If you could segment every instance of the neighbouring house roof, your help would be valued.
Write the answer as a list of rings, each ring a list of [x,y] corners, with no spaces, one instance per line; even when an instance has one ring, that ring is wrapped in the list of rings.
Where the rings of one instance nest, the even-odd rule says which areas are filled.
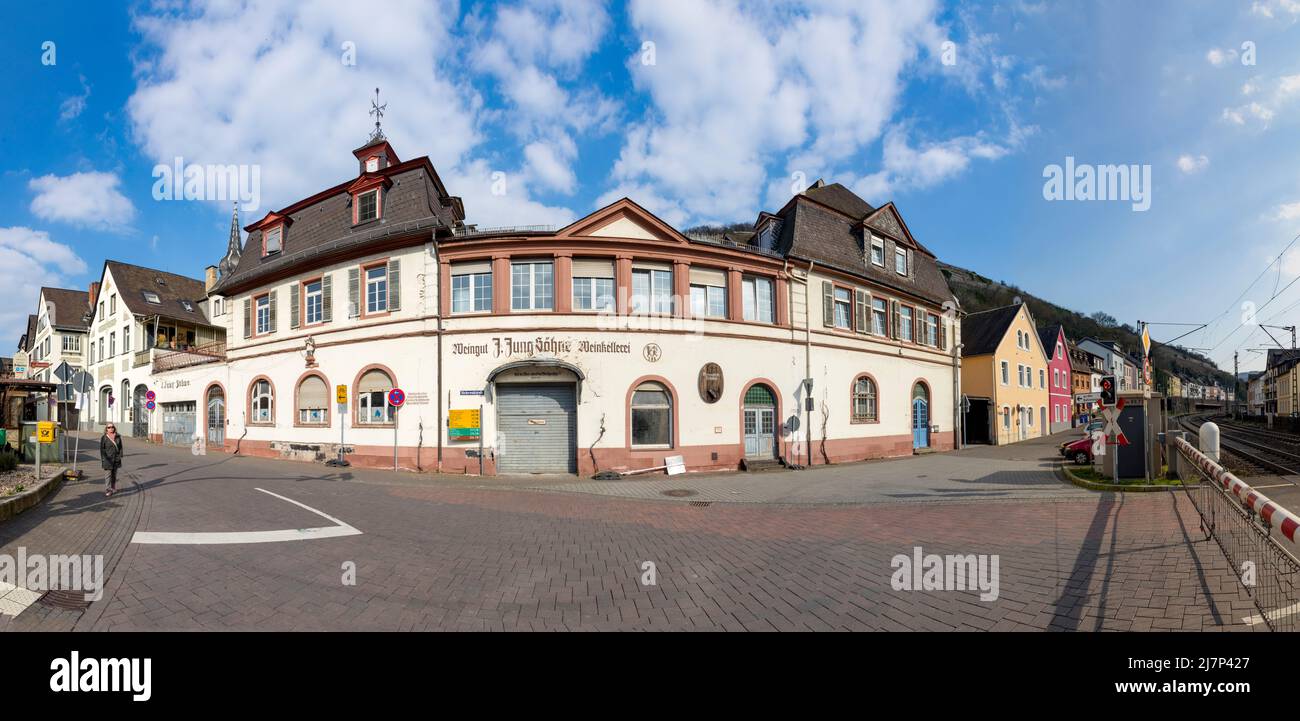
[[[87,291],[58,288],[43,287],[40,292],[47,302],[52,305],[52,311],[49,316],[49,323],[60,328],[81,331],[87,330],[89,326],[89,295]]]
[[[1088,358],[1097,356],[1077,347],[1076,345],[1067,343],[1067,354],[1070,360],[1071,370],[1075,372],[1086,373],[1092,373],[1094,370]],[[1079,359],[1078,354],[1085,355]]]
[[[1054,324],[1046,326],[1041,326],[1037,328],[1041,344],[1046,354],[1050,358],[1054,352],[1056,345],[1058,339],[1062,333],[1063,328],[1061,324]]]
[[[19,349],[25,351],[30,350],[36,334],[37,315],[29,313],[27,321],[26,331],[24,335],[20,340]]]
[[[117,294],[132,314],[143,316],[159,316],[164,318],[203,325],[213,325],[206,317],[203,300],[206,296],[204,281],[150,268],[110,260],[106,262],[106,271],[111,271]],[[145,291],[156,293],[160,302],[156,304],[146,300]],[[190,310],[185,307],[184,302],[190,303]]]
[[[1285,365],[1290,366],[1300,359],[1300,350],[1292,349],[1269,349],[1266,359],[1266,368],[1270,369],[1276,366]]]
[[[963,357],[989,354],[995,352],[1022,307],[1019,303],[981,312],[968,314],[962,320],[962,353]]]

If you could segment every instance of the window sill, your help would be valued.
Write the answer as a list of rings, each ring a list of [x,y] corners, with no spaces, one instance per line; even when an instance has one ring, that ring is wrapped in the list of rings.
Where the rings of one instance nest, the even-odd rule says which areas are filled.
[[[331,423],[307,423],[295,422],[293,427],[300,428],[327,428],[331,427]]]
[[[271,422],[249,422],[245,425],[248,427],[256,427],[271,428],[275,427],[275,423]]]
[[[877,425],[880,423],[879,419],[867,419],[851,418],[851,424],[856,425]]]
[[[373,428],[380,429],[391,429],[395,427],[395,423],[376,423],[356,422],[353,427],[357,429]]]
[[[640,451],[657,451],[672,450],[675,448],[671,445],[631,445],[628,450],[635,452]]]

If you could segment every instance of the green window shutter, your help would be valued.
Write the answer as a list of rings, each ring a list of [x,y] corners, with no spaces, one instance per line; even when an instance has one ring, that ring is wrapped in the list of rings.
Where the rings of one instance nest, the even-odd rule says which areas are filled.
[[[290,309],[290,329],[297,329],[300,325],[300,295],[301,283],[295,283],[291,286]]]
[[[332,280],[330,275],[326,274],[322,279],[322,322],[328,322],[332,321]]]
[[[252,334],[252,322],[251,299],[245,298],[243,302],[243,338],[250,338]]]
[[[349,318],[355,318],[360,316],[360,268],[353,267],[348,269],[349,287]]]
[[[400,260],[394,259],[389,261],[387,270],[388,280],[388,311],[400,311]]]
[[[268,332],[274,333],[277,328],[277,292],[273,289],[269,294],[268,299],[269,311]]]
[[[867,293],[861,290],[855,290],[855,299],[856,331],[859,333],[868,333],[868,313],[869,301]]]
[[[833,284],[827,280],[822,282],[824,302],[823,325],[829,327],[834,327],[834,295]]]

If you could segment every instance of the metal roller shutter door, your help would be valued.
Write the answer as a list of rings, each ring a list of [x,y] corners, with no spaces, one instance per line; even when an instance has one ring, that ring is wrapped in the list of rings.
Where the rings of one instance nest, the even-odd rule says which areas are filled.
[[[572,473],[576,471],[576,402],[574,386],[554,384],[497,384],[496,392],[498,436],[497,457],[498,471],[502,473]]]
[[[163,415],[163,442],[167,445],[173,445],[186,446],[191,444],[195,438],[197,404],[193,402],[182,402],[178,403],[166,403],[162,405]]]

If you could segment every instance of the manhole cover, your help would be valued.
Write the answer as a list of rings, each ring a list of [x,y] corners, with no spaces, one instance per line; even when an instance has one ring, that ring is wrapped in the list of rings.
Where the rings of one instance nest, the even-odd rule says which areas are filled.
[[[51,590],[44,594],[38,601],[43,605],[70,610],[81,610],[87,608],[91,603],[85,599],[86,594],[84,591],[64,590]]]
[[[689,489],[671,489],[662,492],[662,495],[673,497],[688,497],[697,495],[697,492]]]

